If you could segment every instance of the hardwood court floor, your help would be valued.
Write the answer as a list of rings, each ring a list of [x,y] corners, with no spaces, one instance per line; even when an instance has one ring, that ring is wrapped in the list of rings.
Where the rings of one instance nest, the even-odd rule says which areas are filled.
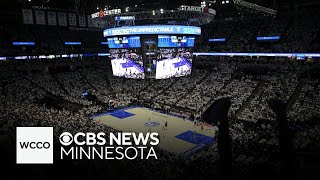
[[[215,133],[212,127],[204,126],[204,130],[201,131],[201,126],[194,126],[193,122],[189,120],[185,120],[179,117],[169,115],[158,112],[147,108],[136,107],[134,108],[129,108],[121,110],[118,110],[112,113],[108,113],[99,115],[93,118],[99,123],[103,124],[124,132],[140,132],[144,133],[151,132],[158,132],[160,136],[160,140],[159,147],[165,150],[176,153],[180,154],[200,144],[203,144],[214,137]],[[166,121],[168,122],[168,126],[164,131],[163,127]],[[149,127],[144,123],[147,123],[153,127]],[[196,132],[196,135],[193,135],[193,132]],[[151,119],[149,122],[149,118]]]

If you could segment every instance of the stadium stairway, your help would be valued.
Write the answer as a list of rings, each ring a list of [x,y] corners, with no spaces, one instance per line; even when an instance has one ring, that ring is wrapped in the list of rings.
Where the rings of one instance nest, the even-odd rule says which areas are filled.
[[[216,99],[214,98],[216,97],[212,97],[208,102],[208,103],[201,108],[199,108],[200,110],[201,112],[201,110],[204,111],[213,103],[214,103]],[[231,79],[227,81],[221,89],[216,95],[216,96],[219,95],[222,91],[224,89],[231,83],[233,79],[231,77]]]
[[[104,77],[106,81],[106,83],[108,87],[107,87],[109,91],[110,92],[115,93],[114,89],[113,89],[111,84],[109,78],[112,78],[114,76],[109,74],[109,77],[108,74],[104,74]]]
[[[66,109],[71,110],[78,110],[83,108],[84,107],[86,106],[82,105],[81,105],[67,100],[60,96],[55,95],[43,87],[36,83],[32,81],[32,80],[25,77],[24,78],[24,79],[30,82],[33,86],[38,88],[42,90],[47,93],[48,97],[50,97],[57,100],[58,103],[59,101],[59,104],[63,104]]]
[[[156,97],[164,92],[172,87],[175,83],[176,82],[172,80],[169,85],[169,86],[166,87],[162,89],[159,89],[160,93],[158,94],[154,94],[156,95],[152,97],[152,99]]]
[[[197,84],[187,91],[188,92],[182,95],[177,99],[176,104],[183,98],[186,96],[184,95],[191,93],[196,87],[196,86],[200,84],[207,79],[207,78],[210,74],[211,73],[206,73],[206,75],[198,82],[197,83]]]
[[[86,75],[82,72],[80,72],[81,77],[82,77],[84,82],[90,86],[90,87],[96,91],[98,91],[98,89],[87,79]]]
[[[141,92],[144,92],[148,87],[152,85],[152,83],[149,83],[141,89]]]
[[[148,87],[153,85],[151,84],[153,83],[150,83],[146,81],[145,80],[146,84],[140,91],[141,92],[145,92]],[[143,96],[140,92],[138,95],[138,99],[143,99]]]
[[[70,95],[70,93],[66,90],[64,86],[60,81],[54,74],[50,74],[55,81],[56,81],[60,88],[61,89],[62,89],[65,94]]]
[[[299,97],[299,93],[300,94],[302,89],[305,85],[306,83],[306,79],[300,79],[300,80],[296,88],[293,93],[289,99],[287,103],[287,112],[289,112],[292,108],[295,103]]]
[[[264,87],[264,83],[265,84],[262,80],[257,87],[249,97],[246,101],[238,110],[235,114],[235,117],[238,118],[241,114],[249,105],[252,100],[263,91]]]
[[[309,48],[310,52],[319,52],[320,50],[320,29],[318,29],[318,32],[315,39],[311,42],[310,49]]]
[[[53,95],[53,94],[43,87],[38,84],[34,82],[30,79],[25,77],[22,78],[28,81],[34,86],[42,90],[48,94]]]

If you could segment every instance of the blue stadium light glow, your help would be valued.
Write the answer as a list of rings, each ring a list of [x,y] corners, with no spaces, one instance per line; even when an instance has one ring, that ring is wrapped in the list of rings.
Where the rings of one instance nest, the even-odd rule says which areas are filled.
[[[63,44],[68,45],[81,45],[81,42],[66,42]]]
[[[211,53],[195,52],[194,55],[199,56],[240,56],[245,57],[243,56],[251,57],[255,56],[264,57],[305,57],[316,58],[320,58],[320,54],[314,53]]]
[[[104,37],[114,36],[125,35],[139,35],[154,34],[161,35],[159,34],[166,35],[178,34],[183,35],[201,35],[201,29],[200,27],[190,26],[186,26],[166,25],[154,25],[152,26],[141,26],[121,27],[108,29],[104,30]]]
[[[269,36],[267,37],[257,37],[258,42],[259,41],[263,41],[274,40],[279,40],[280,38],[280,36]]]
[[[101,57],[106,56],[110,56],[110,53],[98,53],[98,56],[103,56]]]
[[[214,39],[209,39],[209,42],[224,42],[227,40],[224,38],[212,38]]]
[[[95,54],[83,54],[84,57],[91,57],[97,55]]]
[[[70,54],[70,58],[76,57],[80,57],[79,56],[78,54]]]
[[[115,21],[124,21],[131,20],[135,20],[135,16],[116,16],[115,19]]]
[[[13,42],[13,45],[16,46],[34,46],[35,44],[35,42]]]
[[[0,57],[0,61],[2,61],[6,60],[6,57]]]
[[[108,45],[108,42],[101,42],[102,45]]]

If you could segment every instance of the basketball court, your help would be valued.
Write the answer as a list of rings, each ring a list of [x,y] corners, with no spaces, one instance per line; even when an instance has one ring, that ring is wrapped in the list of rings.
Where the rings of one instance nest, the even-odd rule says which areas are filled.
[[[124,132],[134,132],[138,133],[140,132],[144,133],[151,132],[158,132],[160,136],[160,142],[159,147],[163,149],[171,152],[180,154],[185,153],[197,147],[202,146],[208,144],[212,144],[214,140],[215,133],[212,127],[204,125],[202,131],[200,126],[195,126],[193,121],[183,119],[179,117],[173,116],[152,110],[147,108],[137,107],[132,107],[111,112],[101,114],[92,118],[98,123],[103,124]],[[167,120],[168,125],[166,128],[164,127]]]

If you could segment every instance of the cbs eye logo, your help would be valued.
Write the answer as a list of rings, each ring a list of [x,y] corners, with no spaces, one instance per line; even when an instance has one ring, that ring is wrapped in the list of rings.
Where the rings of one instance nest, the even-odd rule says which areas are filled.
[[[68,132],[65,132],[61,134],[59,138],[61,144],[65,146],[67,146],[71,144],[72,144],[73,140],[73,138],[72,134]]]

